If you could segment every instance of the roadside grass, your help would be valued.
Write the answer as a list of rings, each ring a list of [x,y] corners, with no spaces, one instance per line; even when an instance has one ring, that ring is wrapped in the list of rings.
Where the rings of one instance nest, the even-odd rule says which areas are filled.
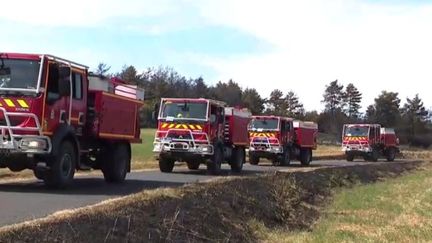
[[[287,232],[305,232],[314,228],[315,222],[319,219],[323,206],[327,205],[335,190],[339,191],[341,187],[351,187],[360,183],[373,183],[388,177],[396,177],[421,166],[422,162],[395,162],[393,163],[370,164],[337,168],[325,168],[307,172],[296,172],[290,173],[282,172],[244,177],[233,177],[174,188],[147,190],[133,195],[107,201],[100,204],[79,209],[60,212],[46,218],[6,227],[0,228],[0,238],[2,242],[40,242],[215,242],[280,242],[286,239],[297,241],[308,240],[306,232],[299,238]],[[325,212],[326,218],[341,212],[339,206]],[[400,212],[402,205],[391,211],[392,207],[381,207],[395,213]],[[363,204],[355,202],[354,206],[345,210],[355,210]],[[419,211],[423,217],[429,217],[431,211]],[[408,236],[402,239],[416,239],[415,232]],[[374,194],[368,198],[362,200],[373,200]],[[332,242],[324,237],[321,241]],[[353,221],[343,221],[344,225]],[[421,196],[416,193],[411,196]],[[427,203],[426,199],[420,201]],[[270,229],[280,229],[275,231]]]
[[[152,149],[153,151],[153,144],[155,132],[157,130],[153,129],[141,129],[141,138],[143,142],[140,144],[132,144],[131,148],[132,150],[132,169],[136,170],[137,169],[143,169],[154,168],[158,167],[158,163],[157,165],[155,158],[154,160]]]
[[[317,149],[318,150],[313,151],[313,156],[315,160],[335,160],[344,159],[344,154],[341,150],[341,146],[331,145],[324,145],[318,144]]]
[[[335,194],[333,202],[324,210],[323,215],[311,231],[289,232],[282,229],[278,230],[271,230],[259,225],[261,237],[268,242],[396,242],[432,242],[432,167],[430,164],[422,170],[397,178],[390,179],[380,183],[359,186],[340,190]]]

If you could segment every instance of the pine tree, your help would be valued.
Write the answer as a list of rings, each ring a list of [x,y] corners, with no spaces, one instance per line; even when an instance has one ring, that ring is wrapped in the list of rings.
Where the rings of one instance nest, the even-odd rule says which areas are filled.
[[[375,103],[374,107],[375,111],[374,118],[375,121],[380,123],[383,127],[395,127],[400,120],[400,111],[399,109],[401,100],[398,97],[398,93],[392,92],[382,91],[378,98],[375,99]]]
[[[347,118],[355,119],[359,118],[360,114],[359,110],[360,110],[361,106],[360,104],[362,99],[362,95],[356,87],[351,83],[349,84],[348,84],[345,90],[344,97],[343,102],[344,100],[345,106],[345,114],[349,117]]]
[[[305,111],[304,110],[303,104],[300,102],[298,97],[293,91],[289,91],[286,96],[285,99],[286,99],[287,111],[287,116],[292,117],[298,118],[304,115]]]
[[[256,90],[257,89],[251,88],[247,88],[243,91],[242,96],[242,100],[243,106],[247,108],[254,114],[258,115],[262,113],[264,109],[264,101]]]
[[[271,92],[269,99],[267,101],[267,108],[266,113],[269,114],[275,115],[284,116],[286,115],[286,111],[288,106],[286,100],[283,96],[283,92],[278,89],[276,89]]]
[[[324,102],[326,111],[330,111],[333,115],[337,110],[342,110],[344,104],[343,101],[344,94],[343,90],[344,86],[338,84],[338,80],[336,80],[327,85],[323,96],[322,104]]]
[[[102,63],[99,63],[96,69],[95,74],[100,75],[107,76],[108,74],[108,72],[111,68],[112,67],[107,65],[107,64],[100,62]]]
[[[409,127],[409,133],[410,137],[414,137],[416,134],[422,130],[425,130],[427,121],[429,117],[429,113],[424,106],[424,102],[420,99],[418,94],[416,94],[414,98],[411,99],[407,98],[407,102],[404,106],[402,110],[402,115],[405,122],[407,122],[407,126]]]

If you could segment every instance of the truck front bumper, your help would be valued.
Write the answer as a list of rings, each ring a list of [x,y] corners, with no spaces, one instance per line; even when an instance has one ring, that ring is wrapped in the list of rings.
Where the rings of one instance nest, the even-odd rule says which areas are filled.
[[[51,152],[52,147],[50,138],[46,136],[20,135],[22,136],[16,135],[6,138],[0,135],[0,153],[5,154],[21,153],[30,154],[47,154]]]
[[[249,151],[251,153],[263,153],[278,154],[282,154],[284,151],[282,146],[269,146],[264,148],[260,147],[258,147],[250,146]]]
[[[187,153],[191,154],[208,155],[213,155],[214,151],[213,150],[213,146],[209,144],[200,144],[190,145],[189,143],[181,142],[170,142],[166,143],[162,142],[155,142],[153,152],[157,154],[168,153]]]
[[[46,154],[50,153],[52,148],[51,139],[48,137],[43,135],[40,123],[38,118],[35,114],[31,113],[21,112],[9,112],[4,108],[0,106],[0,112],[3,118],[3,125],[0,125],[0,153],[5,154],[17,153],[30,154]],[[34,125],[32,126],[25,127],[18,125],[12,125],[11,121],[11,117],[19,117],[27,119],[32,120]]]
[[[346,153],[367,153],[372,152],[372,148],[368,146],[356,145],[347,145],[342,147],[342,151]]]

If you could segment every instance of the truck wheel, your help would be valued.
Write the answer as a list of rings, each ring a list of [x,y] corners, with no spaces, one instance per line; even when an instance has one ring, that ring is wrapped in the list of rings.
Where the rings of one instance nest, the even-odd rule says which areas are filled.
[[[129,153],[128,148],[125,144],[115,144],[113,150],[113,151],[108,153],[104,162],[102,166],[102,170],[104,177],[105,181],[111,183],[120,183],[124,181],[127,173],[128,167],[131,158]]]
[[[221,166],[223,159],[223,152],[221,148],[217,147],[216,147],[214,151],[214,153],[212,157],[207,163],[207,170],[210,174],[215,175],[219,175],[221,171]]]
[[[387,161],[389,161],[390,162],[395,160],[396,154],[396,150],[393,148],[389,148],[387,152],[387,158],[386,156]]]
[[[282,157],[279,162],[280,166],[286,166],[290,165],[290,160],[291,160],[290,156],[290,152],[289,148],[286,148],[283,153]]]
[[[46,171],[39,169],[33,169],[33,173],[36,178],[40,180],[44,180],[44,179],[46,175],[45,171],[46,173]]]
[[[159,159],[159,167],[161,172],[167,173],[171,173],[173,170],[175,162],[176,161],[170,158],[167,158],[163,156],[160,156]]]
[[[196,160],[191,160],[193,161],[188,161],[187,164],[188,169],[193,170],[198,170],[200,165],[200,161]]]
[[[374,148],[369,156],[370,160],[370,161],[375,162],[377,162],[379,158],[379,154],[377,150],[375,149]]]
[[[231,170],[234,172],[239,173],[242,171],[243,165],[245,161],[245,152],[244,148],[238,148],[236,147],[233,152],[231,163]]]
[[[258,156],[251,154],[249,154],[249,163],[252,165],[258,165],[260,161],[260,158]]]
[[[301,149],[300,154],[300,161],[303,166],[308,166],[310,163],[312,159],[312,151],[309,149]]]
[[[354,154],[350,153],[347,153],[346,156],[346,160],[350,162],[352,162],[354,159]]]
[[[44,183],[49,187],[54,188],[64,188],[68,186],[72,183],[74,175],[76,169],[77,155],[74,145],[70,141],[66,140],[61,143],[57,154],[53,156],[51,161],[49,170],[47,170],[45,176],[43,176]]]

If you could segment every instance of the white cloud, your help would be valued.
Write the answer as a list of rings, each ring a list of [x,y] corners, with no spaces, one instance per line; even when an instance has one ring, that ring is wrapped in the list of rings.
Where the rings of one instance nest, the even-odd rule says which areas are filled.
[[[352,0],[346,1],[339,0],[331,1],[280,1],[276,0],[262,1],[239,1],[219,0],[200,4],[201,15],[214,24],[236,28],[256,36],[274,45],[274,49],[270,53],[222,58],[203,57],[200,62],[216,69],[222,80],[232,78],[245,86],[257,88],[266,97],[274,87],[284,90],[293,89],[302,99],[308,109],[322,108],[320,102],[325,85],[337,78],[344,83],[353,82],[364,94],[364,109],[383,90],[400,92],[402,100],[417,93],[425,100],[427,105],[432,105],[432,96],[428,95],[428,82],[432,80],[432,73],[429,66],[432,55],[432,6],[420,5],[381,5]]]
[[[70,3],[66,3],[53,0],[41,0],[37,1],[23,0],[17,0],[15,1],[8,1],[2,4],[2,12],[0,19],[19,22],[31,25],[56,27],[63,26],[96,26],[104,24],[109,20],[113,18],[119,18],[124,17],[128,18],[169,16],[171,14],[178,11],[181,6],[182,1],[166,0],[158,0],[157,2],[149,0],[130,0],[126,1],[110,0],[76,0]]]

